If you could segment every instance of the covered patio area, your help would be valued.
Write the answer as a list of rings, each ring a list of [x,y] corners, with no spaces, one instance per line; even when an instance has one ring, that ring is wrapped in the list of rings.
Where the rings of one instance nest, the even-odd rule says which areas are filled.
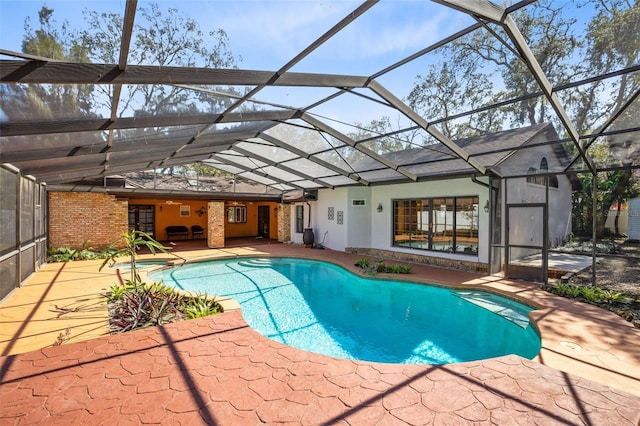
[[[640,353],[638,349],[638,330],[614,314],[541,291],[539,285],[414,264],[410,280],[468,287],[487,288],[542,307],[531,314],[542,336],[542,350],[536,359],[528,360],[513,355],[468,363],[427,366],[373,363],[338,359],[294,349],[261,336],[246,324],[239,310],[230,309],[220,315],[111,336],[107,334],[107,309],[101,292],[121,279],[116,269],[98,271],[99,261],[47,264],[0,305],[2,339],[0,365],[3,420],[25,425],[43,421],[69,424],[136,423],[181,423],[230,425],[251,424],[392,424],[459,423],[637,424],[640,419]],[[333,262],[355,272],[355,262],[360,256],[329,250],[316,250],[290,244],[267,244],[211,250],[184,250],[179,256],[193,260],[233,256],[283,256],[310,257]]]

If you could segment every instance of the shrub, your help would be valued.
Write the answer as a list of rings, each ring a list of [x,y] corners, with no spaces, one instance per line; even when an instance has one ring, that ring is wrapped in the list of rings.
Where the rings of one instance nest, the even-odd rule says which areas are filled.
[[[186,316],[190,319],[200,318],[216,314],[221,310],[221,307],[214,297],[209,297],[206,295],[199,295],[194,297],[189,297],[183,304],[182,309]]]
[[[143,246],[150,250],[151,254],[155,255],[156,251],[160,251],[166,253],[172,248],[164,246],[154,239],[148,234],[142,231],[136,230],[123,233],[123,235],[113,242],[109,248],[111,255],[105,259],[99,269],[100,271],[109,263],[115,263],[115,258],[121,256],[129,256],[130,262],[130,281],[136,285],[141,283],[141,281],[136,264],[136,258],[138,249]]]
[[[150,284],[127,281],[124,285],[114,285],[110,287],[106,295],[110,304],[110,328],[113,333],[120,333],[140,328],[144,328],[173,322],[186,318],[198,318],[223,312],[222,306],[214,299],[205,294],[194,296],[183,296],[172,288],[160,283],[154,283]]]
[[[399,265],[400,267],[399,269],[399,273],[404,274],[410,274],[412,269],[412,266],[408,265]]]
[[[135,287],[134,283],[128,281],[124,284],[118,284],[112,285],[109,289],[107,293],[107,298],[108,302],[113,302],[117,301],[121,299],[123,295],[130,291],[132,291]]]
[[[144,284],[133,287],[121,295],[117,306],[115,310],[115,316],[111,321],[111,330],[118,333],[140,328],[144,328],[176,321],[179,318],[180,312],[178,308],[182,297],[170,288],[161,284],[155,284],[150,285]]]
[[[81,249],[74,249],[67,247],[49,248],[47,251],[47,260],[50,262],[65,262],[83,260],[105,259],[113,257],[114,249],[109,248],[98,250],[86,247],[87,242],[86,241]]]
[[[598,287],[581,287],[580,290],[580,295],[588,302],[592,303],[600,301],[602,297],[603,290]]]
[[[369,267],[370,266],[370,262],[369,259],[363,258],[361,258],[356,261],[355,265],[363,269],[365,269]]]
[[[386,273],[407,274],[411,273],[412,267],[408,265],[394,264],[386,265],[382,259],[377,260],[372,266],[369,259],[362,258],[357,260],[355,264],[363,270],[363,272],[367,273],[370,275],[374,275],[377,273]]]
[[[626,298],[625,294],[621,292],[617,292],[610,290],[603,290],[601,296],[602,300],[603,300],[607,303],[611,303],[616,301],[620,301]]]

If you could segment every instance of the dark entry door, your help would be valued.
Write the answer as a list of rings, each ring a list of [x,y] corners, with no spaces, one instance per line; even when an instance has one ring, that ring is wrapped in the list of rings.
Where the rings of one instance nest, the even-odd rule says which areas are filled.
[[[153,236],[155,227],[155,222],[154,217],[155,207],[152,205],[129,205],[128,216],[129,231],[136,230],[141,231]]]
[[[258,206],[258,235],[265,238],[269,238],[270,234],[270,210],[269,206]]]

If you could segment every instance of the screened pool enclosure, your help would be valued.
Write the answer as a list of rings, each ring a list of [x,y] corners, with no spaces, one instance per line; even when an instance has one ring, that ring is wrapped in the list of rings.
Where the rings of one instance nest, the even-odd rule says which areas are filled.
[[[490,187],[489,206],[472,199],[425,200],[424,226],[450,218],[459,202],[473,238],[478,211],[490,212],[490,272],[501,271],[520,248],[540,252],[540,269],[545,271],[547,253],[556,242],[548,239],[547,217],[552,208],[549,195],[560,176],[571,179],[575,204],[580,203],[583,231],[594,238],[600,227],[599,217],[611,207],[610,199],[622,202],[637,195],[631,189],[640,168],[640,40],[640,7],[637,2],[524,1],[501,4],[478,0],[327,2],[177,1],[153,3],[129,0],[122,2],[47,2],[46,6],[2,1],[0,151],[2,164],[2,272],[17,267],[16,282],[25,263],[38,265],[45,260],[41,247],[46,211],[41,188],[74,184],[78,191],[89,191],[97,178],[150,169],[162,170],[198,163],[287,192],[432,181],[443,186],[451,176],[466,176]],[[505,149],[493,145],[465,147],[464,139],[532,126],[552,123],[555,138],[509,148],[528,167],[497,166],[486,158],[505,156]],[[536,218],[536,240],[506,235],[503,224],[522,213]],[[520,178],[546,189],[546,198],[523,200],[509,195],[509,183]],[[541,145],[561,155],[557,161],[540,161]],[[431,237],[420,244],[447,244]],[[478,251],[473,241],[467,250]]]

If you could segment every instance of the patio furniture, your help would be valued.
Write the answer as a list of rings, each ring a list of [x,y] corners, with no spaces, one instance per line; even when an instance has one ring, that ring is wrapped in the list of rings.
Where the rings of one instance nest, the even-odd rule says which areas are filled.
[[[193,225],[191,226],[192,238],[195,239],[196,237],[197,236],[201,236],[199,237],[204,238],[204,230],[201,226],[197,225]]]
[[[187,227],[185,226],[177,225],[179,226],[168,226],[166,227],[167,239],[171,239],[173,237],[179,236],[183,236],[185,240],[189,238],[189,232]]]

